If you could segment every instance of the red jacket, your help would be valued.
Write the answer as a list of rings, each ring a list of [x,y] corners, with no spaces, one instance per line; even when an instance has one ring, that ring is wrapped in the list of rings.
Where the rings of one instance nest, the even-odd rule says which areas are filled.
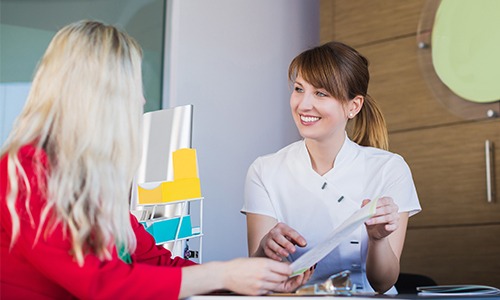
[[[12,227],[11,217],[6,205],[7,171],[7,158],[3,157],[0,161],[0,270],[0,299],[153,299],[178,299],[181,281],[181,267],[193,265],[193,262],[179,258],[172,259],[169,251],[160,246],[156,246],[153,238],[131,214],[130,220],[137,239],[137,249],[131,256],[133,262],[129,265],[119,259],[115,250],[111,261],[101,261],[94,255],[88,254],[85,258],[83,267],[79,267],[71,253],[71,242],[67,235],[63,235],[62,225],[58,225],[54,231],[44,238],[43,233],[37,243],[33,245],[38,228],[40,213],[46,200],[37,183],[35,171],[32,166],[32,161],[39,161],[47,168],[49,160],[44,152],[36,156],[34,146],[24,146],[19,153],[20,162],[26,171],[32,188],[30,203],[30,207],[36,226],[32,226],[23,201],[17,201],[16,207],[21,220],[20,235],[11,250],[10,243]]]

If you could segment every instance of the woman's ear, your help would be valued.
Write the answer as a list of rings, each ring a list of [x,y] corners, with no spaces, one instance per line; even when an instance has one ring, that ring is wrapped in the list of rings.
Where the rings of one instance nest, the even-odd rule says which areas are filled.
[[[362,107],[364,102],[364,97],[360,95],[359,95],[348,101],[348,108],[347,112],[348,114],[348,118],[351,119],[355,117],[358,114]]]

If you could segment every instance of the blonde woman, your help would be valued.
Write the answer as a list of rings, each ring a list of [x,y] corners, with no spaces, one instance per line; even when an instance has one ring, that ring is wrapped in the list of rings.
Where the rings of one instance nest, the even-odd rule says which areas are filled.
[[[388,152],[388,138],[384,119],[375,101],[367,94],[369,78],[368,61],[353,48],[338,42],[332,42],[305,51],[294,58],[289,67],[289,78],[293,86],[290,103],[293,119],[303,139],[288,146],[273,154],[258,158],[249,168],[245,188],[245,201],[243,209],[247,219],[249,254],[253,256],[269,257],[279,261],[285,258],[292,261],[322,240],[352,214],[375,197],[379,197],[376,214],[319,263],[310,282],[325,281],[330,275],[350,269],[353,282],[360,291],[396,293],[393,286],[399,276],[399,262],[404,242],[408,217],[421,210],[410,171],[404,160],[399,155]],[[346,128],[349,121],[354,120],[351,138],[346,135]]]
[[[140,155],[140,126],[144,103],[141,78],[141,49],[135,41],[117,28],[94,21],[80,21],[64,27],[55,35],[38,66],[27,102],[15,125],[0,155],[1,299],[125,299],[176,299],[220,289],[225,289],[244,294],[262,294],[271,291],[290,291],[302,284],[306,277],[287,279],[291,272],[288,265],[268,259],[237,259],[226,262],[212,262],[202,265],[178,258],[172,258],[168,250],[155,246],[154,240],[128,211],[129,192]]]

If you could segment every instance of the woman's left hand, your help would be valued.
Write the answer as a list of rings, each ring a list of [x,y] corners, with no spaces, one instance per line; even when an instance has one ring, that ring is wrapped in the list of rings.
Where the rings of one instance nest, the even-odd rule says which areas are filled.
[[[399,207],[396,205],[391,197],[383,197],[378,200],[377,205],[376,212],[374,216],[365,222],[366,227],[368,235],[371,240],[379,240],[384,238],[391,234],[392,232],[396,231],[399,226],[399,212],[398,214]],[[368,199],[364,199],[362,205],[362,207],[369,203],[371,201]]]
[[[278,287],[275,291],[276,292],[289,293],[293,292],[303,285],[308,282],[314,272],[315,267],[311,267],[310,269],[299,275],[292,277],[289,278]]]

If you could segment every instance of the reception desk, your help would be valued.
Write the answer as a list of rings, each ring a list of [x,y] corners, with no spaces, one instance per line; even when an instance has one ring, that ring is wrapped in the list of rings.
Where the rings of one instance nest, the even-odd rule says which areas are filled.
[[[468,296],[464,295],[458,296],[420,296],[417,294],[407,294],[385,295],[362,295],[340,296],[319,295],[313,296],[284,295],[276,294],[261,296],[244,296],[228,294],[222,295],[211,295],[193,296],[186,299],[191,300],[213,300],[217,299],[228,300],[270,300],[274,299],[278,300],[287,299],[313,300],[326,299],[338,299],[345,300],[349,299],[356,300],[391,299],[399,300],[408,299],[415,300],[413,299],[425,300],[448,299],[500,299],[500,294],[494,295],[482,295]]]

